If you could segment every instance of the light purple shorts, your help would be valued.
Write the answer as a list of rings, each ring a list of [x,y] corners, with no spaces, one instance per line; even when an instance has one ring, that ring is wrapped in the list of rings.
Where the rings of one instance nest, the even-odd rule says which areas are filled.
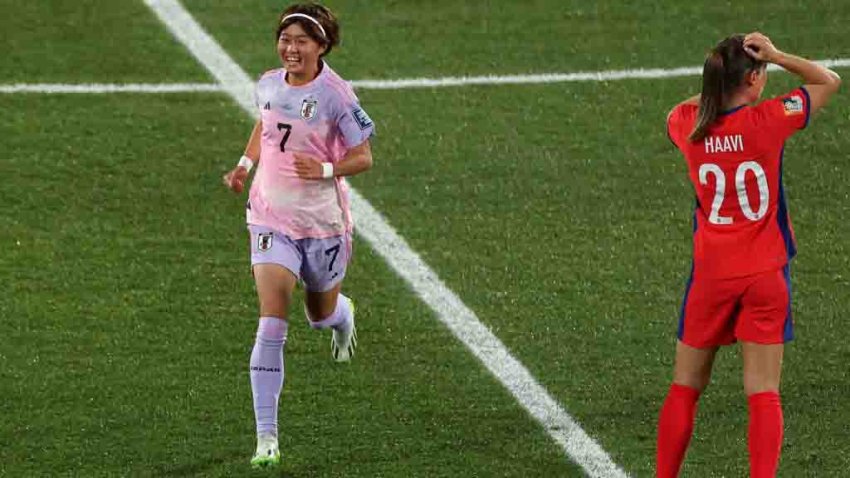
[[[351,255],[351,243],[349,234],[320,239],[308,238],[293,240],[287,235],[267,227],[248,224],[251,244],[251,265],[272,263],[280,265],[292,272],[303,283],[306,290],[312,292],[324,292],[333,288],[344,278]]]

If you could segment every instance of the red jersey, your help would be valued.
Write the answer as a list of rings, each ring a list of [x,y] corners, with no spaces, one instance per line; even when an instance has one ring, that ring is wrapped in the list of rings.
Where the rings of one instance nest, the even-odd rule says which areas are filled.
[[[770,99],[753,106],[745,105],[724,113],[710,126],[704,139],[692,143],[688,138],[694,127],[698,113],[698,105],[682,104],[675,107],[668,116],[667,127],[669,137],[682,153],[687,161],[689,176],[695,190],[697,203],[694,215],[694,275],[715,278],[741,277],[782,267],[796,254],[796,246],[782,183],[782,165],[784,141],[808,123],[810,104],[808,92],[801,86],[785,95]]]

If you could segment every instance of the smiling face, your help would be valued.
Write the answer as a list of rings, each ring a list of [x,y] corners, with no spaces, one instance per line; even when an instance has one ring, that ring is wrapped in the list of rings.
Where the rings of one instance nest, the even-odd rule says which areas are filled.
[[[326,47],[315,40],[307,33],[299,22],[295,22],[282,30],[278,40],[277,49],[283,65],[289,75],[296,83],[307,82],[315,78],[319,70],[319,58],[325,52]]]

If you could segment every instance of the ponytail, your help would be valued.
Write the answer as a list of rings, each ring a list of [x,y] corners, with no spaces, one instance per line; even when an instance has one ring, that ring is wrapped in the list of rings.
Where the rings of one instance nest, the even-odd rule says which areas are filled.
[[[705,60],[702,79],[702,88],[697,119],[693,130],[688,139],[692,142],[698,141],[706,137],[708,130],[721,114],[725,100],[729,99],[744,82],[746,75],[753,70],[764,67],[764,63],[754,59],[743,48],[743,35],[733,35],[720,42],[711,52]]]
[[[702,91],[700,97],[698,115],[694,129],[689,136],[689,140],[694,142],[705,138],[709,126],[714,123],[719,115],[722,108],[724,96],[724,59],[720,52],[715,50],[709,55],[704,64],[703,73]]]

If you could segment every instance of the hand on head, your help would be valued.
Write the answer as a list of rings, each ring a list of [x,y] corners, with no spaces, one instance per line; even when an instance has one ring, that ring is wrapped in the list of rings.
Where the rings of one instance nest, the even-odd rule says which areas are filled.
[[[744,38],[743,47],[747,54],[758,61],[767,62],[774,62],[780,52],[773,44],[769,38],[763,34],[758,32],[748,33]]]

